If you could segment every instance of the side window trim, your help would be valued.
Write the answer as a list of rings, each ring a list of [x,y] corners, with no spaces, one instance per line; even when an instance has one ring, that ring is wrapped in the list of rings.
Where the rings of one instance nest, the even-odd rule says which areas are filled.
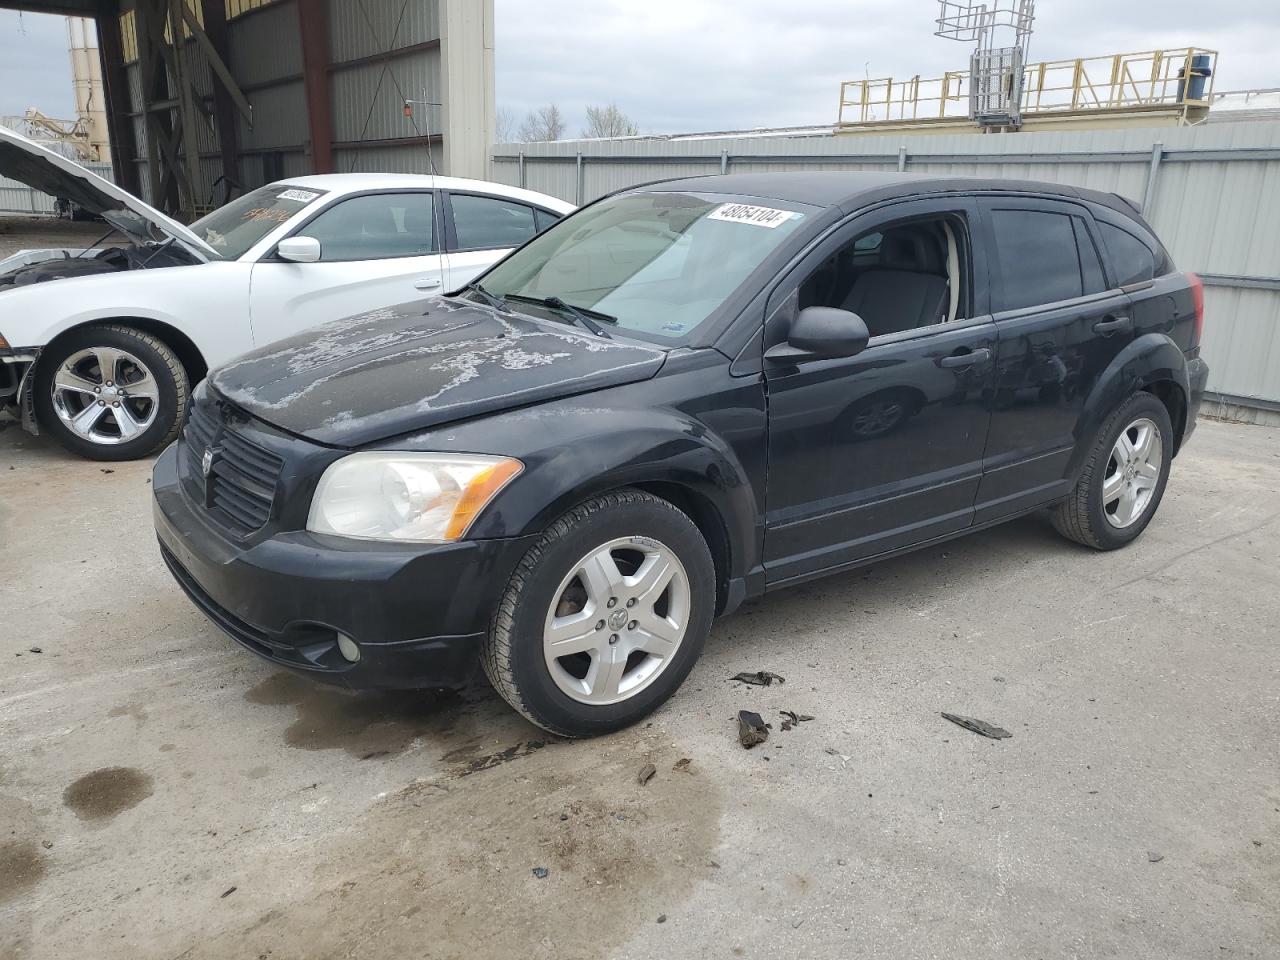
[[[889,225],[917,219],[957,215],[965,221],[968,269],[965,273],[968,280],[966,318],[871,337],[868,346],[905,341],[990,322],[990,303],[987,293],[988,258],[981,242],[983,230],[979,208],[974,197],[967,195],[949,195],[942,197],[906,198],[857,212],[834,225],[812,243],[768,290],[764,316],[765,332],[763,348],[767,350],[783,339],[790,320],[787,308],[798,305],[798,292],[805,279],[828,258],[861,235]]]
[[[475,252],[490,250],[515,249],[503,246],[483,247],[459,247],[455,218],[452,200],[454,196],[468,196],[494,200],[527,208],[532,212],[535,229],[533,235],[515,246],[517,247],[542,232],[537,227],[537,213],[540,212],[553,218],[553,225],[565,216],[542,206],[509,196],[468,190],[446,190],[441,191],[443,198],[442,208],[444,216],[444,252],[452,253]]]
[[[371,196],[386,196],[403,194],[426,195],[431,196],[433,211],[433,230],[432,247],[429,251],[397,255],[393,257],[343,259],[321,259],[320,263],[341,263],[364,262],[368,260],[391,260],[427,256],[439,256],[444,252],[442,242],[441,191],[436,189],[393,188],[365,190],[339,196],[310,213],[301,221],[290,228],[288,233],[272,242],[257,262],[285,262],[275,254],[275,249],[281,241],[297,236],[317,219],[348,201]]]

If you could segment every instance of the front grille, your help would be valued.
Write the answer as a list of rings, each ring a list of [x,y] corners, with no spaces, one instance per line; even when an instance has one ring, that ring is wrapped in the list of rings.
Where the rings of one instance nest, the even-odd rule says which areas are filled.
[[[243,436],[235,422],[224,422],[212,403],[195,404],[183,433],[187,471],[194,489],[214,519],[235,533],[245,535],[260,529],[269,519],[283,462],[281,458]],[[202,460],[211,446],[214,452],[210,473],[205,477]]]

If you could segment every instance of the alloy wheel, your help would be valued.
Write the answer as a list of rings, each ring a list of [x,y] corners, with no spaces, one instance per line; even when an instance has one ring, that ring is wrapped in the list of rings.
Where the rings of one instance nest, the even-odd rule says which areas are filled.
[[[558,689],[575,700],[596,706],[626,701],[648,687],[672,662],[689,626],[691,596],[687,572],[675,553],[660,542],[644,537],[618,538],[595,549],[580,559],[559,585],[545,619],[543,635],[544,660]]]
[[[159,407],[158,385],[151,370],[135,355],[115,347],[93,347],[73,353],[54,374],[51,387],[53,407],[59,418],[78,436],[96,444],[115,445],[135,439],[148,429],[155,420]]]
[[[1112,450],[1102,488],[1103,513],[1110,524],[1121,529],[1131,526],[1143,516],[1155,493],[1163,463],[1163,445],[1160,430],[1154,422],[1147,418],[1141,418],[1129,424],[1119,435]]]

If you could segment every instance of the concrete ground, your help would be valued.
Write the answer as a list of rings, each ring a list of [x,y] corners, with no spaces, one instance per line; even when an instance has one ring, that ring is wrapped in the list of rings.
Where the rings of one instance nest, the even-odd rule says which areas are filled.
[[[1064,542],[1035,518],[776,595],[718,624],[688,684],[644,726],[593,742],[552,742],[482,687],[451,699],[431,694],[349,696],[281,673],[233,645],[190,606],[161,566],[149,521],[148,465],[81,462],[10,427],[0,434],[0,958],[663,957],[895,958],[1276,958],[1280,951],[1280,430],[1205,422],[1179,461],[1158,519],[1135,547],[1102,556]],[[757,709],[775,723],[766,745],[743,751],[732,719],[739,708]],[[943,710],[985,719],[1013,731],[1011,740],[990,741],[942,720]],[[787,677],[783,685],[748,689],[725,678],[763,668]],[[782,708],[815,715],[789,732],[778,727]],[[658,772],[646,787],[635,776],[650,761]]]

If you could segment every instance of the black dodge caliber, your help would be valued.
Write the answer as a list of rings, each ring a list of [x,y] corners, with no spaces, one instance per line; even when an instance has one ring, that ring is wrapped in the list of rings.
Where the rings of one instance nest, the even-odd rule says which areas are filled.
[[[600,734],[638,720],[670,696],[693,668],[713,619],[755,596],[1047,508],[1060,533],[1097,550],[1122,547],[1140,535],[1158,508],[1174,457],[1192,430],[1208,371],[1199,356],[1203,295],[1195,275],[1180,272],[1134,207],[1117,196],[1058,185],[855,173],[794,173],[681,179],[627,190],[588,205],[515,251],[462,291],[329,324],[260,350],[215,371],[195,393],[187,424],[154,468],[154,517],[165,562],[193,602],[239,643],[273,662],[350,688],[460,685],[480,666],[502,696],[533,722],[564,736]]]

